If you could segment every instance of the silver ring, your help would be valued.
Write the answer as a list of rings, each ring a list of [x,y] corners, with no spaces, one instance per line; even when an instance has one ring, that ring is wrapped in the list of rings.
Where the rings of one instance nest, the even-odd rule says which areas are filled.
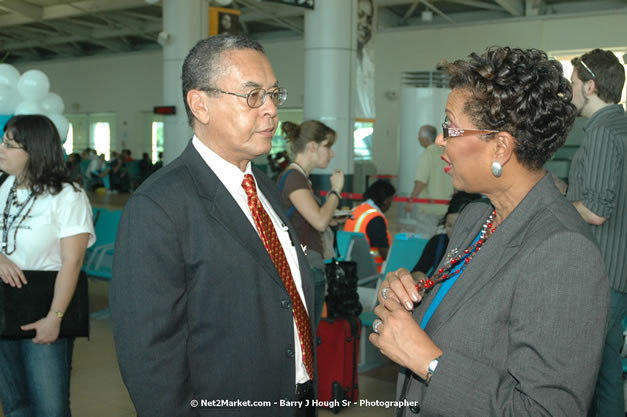
[[[381,295],[384,300],[387,299],[387,293],[389,292],[390,288],[391,287],[386,287],[382,289],[381,294]]]
[[[374,332],[378,334],[378,328],[383,324],[382,320],[378,319],[377,319],[373,321],[373,325],[372,327]]]

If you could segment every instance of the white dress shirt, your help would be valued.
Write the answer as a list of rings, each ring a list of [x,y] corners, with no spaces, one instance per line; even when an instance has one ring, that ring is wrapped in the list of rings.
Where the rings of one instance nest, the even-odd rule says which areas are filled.
[[[253,175],[250,161],[243,172],[236,166],[225,160],[203,143],[194,135],[192,143],[203,159],[216,175],[234,199],[251,224],[255,231],[259,234],[253,217],[248,204],[248,197],[242,185],[245,173]],[[297,290],[306,309],[307,308],[302,287],[302,283],[296,249],[293,245],[291,237],[287,228],[258,187],[257,192],[261,203],[271,219],[287,259]],[[302,355],[302,350],[295,321],[293,321],[295,356],[295,370],[296,378],[295,383],[303,383],[310,379],[303,362]]]

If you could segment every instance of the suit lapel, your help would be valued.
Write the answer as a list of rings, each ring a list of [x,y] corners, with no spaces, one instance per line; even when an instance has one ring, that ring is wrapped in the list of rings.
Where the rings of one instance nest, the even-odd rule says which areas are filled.
[[[500,277],[499,270],[515,256],[524,237],[526,227],[532,219],[541,208],[543,198],[550,191],[549,186],[554,188],[549,175],[540,180],[495,232],[485,243],[477,255],[473,258],[464,271],[446,295],[431,318],[426,328],[429,334],[433,336],[452,316],[478,293],[485,290],[492,281]],[[491,205],[484,210],[479,210],[478,215],[470,216],[464,219],[459,237],[455,240],[461,243],[459,250],[465,249],[476,236],[492,209]],[[455,247],[452,243],[448,248]]]
[[[283,283],[270,257],[256,231],[226,188],[211,169],[197,152],[190,141],[182,156],[183,161],[189,170],[192,178],[195,183],[200,198],[206,201],[205,205],[208,215],[228,231],[231,236],[243,247],[246,252],[238,255],[246,258],[248,262],[255,262],[274,280],[282,287],[285,288]]]

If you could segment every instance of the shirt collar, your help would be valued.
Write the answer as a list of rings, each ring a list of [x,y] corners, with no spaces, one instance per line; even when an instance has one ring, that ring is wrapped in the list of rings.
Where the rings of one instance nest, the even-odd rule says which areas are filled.
[[[193,145],[203,159],[227,189],[232,193],[236,193],[241,189],[243,180],[245,174],[252,174],[251,162],[247,163],[244,173],[235,165],[227,161],[204,144],[200,140],[195,134],[192,141]]]
[[[625,112],[624,108],[619,104],[612,104],[607,106],[606,106],[597,111],[587,120],[583,126],[584,130],[588,128],[595,123],[597,119],[608,113],[615,113],[624,114]]]
[[[372,199],[369,199],[365,202],[374,208],[378,211],[381,212],[380,208],[378,207]]]

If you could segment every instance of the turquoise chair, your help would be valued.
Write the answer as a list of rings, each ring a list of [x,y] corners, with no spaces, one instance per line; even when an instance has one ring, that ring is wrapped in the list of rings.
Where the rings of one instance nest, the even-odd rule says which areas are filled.
[[[384,362],[383,357],[379,350],[373,347],[368,340],[369,333],[372,333],[372,324],[376,317],[372,309],[377,305],[377,295],[381,284],[387,272],[394,271],[402,267],[411,270],[415,265],[419,259],[428,241],[429,240],[416,236],[408,236],[404,234],[396,235],[389,252],[381,274],[377,275],[373,275],[372,279],[360,279],[359,284],[358,291],[364,310],[360,315],[360,319],[362,326],[359,361],[358,366],[359,372],[364,372],[382,366]]]
[[[95,223],[96,241],[86,255],[86,260],[82,268],[89,278],[110,281],[112,278],[112,265],[114,246],[118,225],[122,214],[122,210],[114,210],[112,211],[100,209],[96,224]],[[105,318],[110,316],[110,310],[107,306],[105,309],[95,312],[90,315],[93,318]]]
[[[356,232],[350,232],[342,230],[338,230],[336,233],[337,251],[337,255],[340,259],[344,259],[347,257],[348,253],[349,246],[354,235],[355,236],[361,236],[365,237],[364,233]]]
[[[103,209],[94,207],[92,207],[92,220],[94,227],[95,227],[99,219],[99,217]]]
[[[141,161],[137,160],[136,161],[126,162],[126,169],[129,180],[129,184],[131,188],[131,190],[135,190],[141,182],[142,178],[140,166]]]
[[[96,235],[96,241],[92,247],[88,248],[85,257],[86,261],[84,265],[86,267],[90,267],[95,261],[102,250],[106,250],[112,248],[114,242],[116,237],[117,229],[121,216],[123,210],[115,210],[95,209],[94,213],[95,222],[94,227]]]
[[[414,236],[403,234],[397,234],[393,242],[384,265],[384,273],[395,271],[401,268],[405,268],[411,271],[418,261],[428,242],[428,240],[419,236]]]

